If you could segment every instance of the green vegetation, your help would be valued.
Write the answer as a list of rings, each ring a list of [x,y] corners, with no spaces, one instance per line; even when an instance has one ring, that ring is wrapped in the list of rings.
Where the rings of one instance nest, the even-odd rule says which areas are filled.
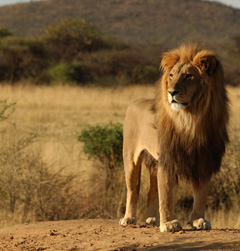
[[[107,86],[108,85],[124,85],[132,83],[153,83],[159,76],[159,69],[158,71],[159,59],[154,55],[161,50],[153,46],[146,47],[142,53],[138,53],[143,48],[139,46],[132,47],[117,41],[107,36],[103,36],[99,30],[92,24],[83,19],[78,18],[76,19],[64,19],[59,24],[51,25],[47,28],[41,36],[37,38],[31,38],[14,36],[9,30],[2,29],[3,34],[0,43],[0,80],[8,82],[11,84],[24,80],[29,80],[35,84],[48,83],[70,83],[81,85],[91,84]]]
[[[59,61],[71,62],[77,57],[79,53],[95,51],[108,47],[107,43],[102,37],[99,31],[94,25],[90,23],[83,19],[77,18],[75,19],[66,19],[62,20],[59,24],[55,25],[50,25],[45,31],[43,37],[45,43],[48,48],[49,52],[54,59],[54,60]]]
[[[123,141],[122,124],[118,123],[114,124],[110,123],[106,125],[99,124],[94,126],[89,126],[82,130],[81,134],[79,135],[78,140],[84,144],[83,148],[83,152],[90,158],[96,159],[103,163],[107,168],[112,169],[122,165],[122,153]]]
[[[122,124],[118,123],[111,123],[103,125],[99,124],[93,126],[89,126],[83,129],[78,137],[78,140],[83,143],[83,152],[91,159],[98,161],[99,171],[99,175],[93,175],[93,184],[98,187],[97,190],[90,191],[89,195],[90,206],[86,208],[89,217],[100,217],[109,218],[116,217],[125,201],[125,187],[122,158],[123,138],[123,131]]]
[[[162,52],[170,48],[177,46],[182,42],[195,41],[215,50],[221,58],[226,72],[226,79],[229,84],[236,85],[240,82],[240,62],[239,41],[240,11],[232,9],[218,3],[202,1],[180,1],[174,0],[170,2],[166,0],[140,1],[127,0],[123,1],[107,1],[86,0],[78,1],[47,0],[14,6],[10,8],[0,8],[0,23],[4,28],[0,28],[1,44],[5,43],[8,48],[0,44],[0,80],[13,83],[27,79],[34,83],[40,83],[49,84],[58,82],[82,85],[90,84],[106,86],[125,85],[139,83],[153,83],[159,76],[158,68]],[[29,40],[41,47],[37,55],[29,49]],[[19,40],[28,40],[25,42],[15,41],[19,48],[14,48],[10,40],[14,40],[13,36],[20,36]],[[17,55],[16,60],[12,58],[13,53]],[[59,69],[63,69],[63,73],[59,74]],[[8,61],[4,60],[5,53],[6,54]]]
[[[48,65],[47,60],[47,52],[45,46],[43,42],[37,39],[31,39],[19,37],[12,36],[8,36],[0,40],[0,64],[1,80],[4,80],[12,84],[19,80],[26,79],[30,79],[36,82],[40,81]]]
[[[123,166],[122,158],[123,138],[123,131],[122,124],[118,123],[114,124],[110,123],[105,125],[100,125],[100,124],[93,126],[89,126],[81,131],[81,133],[78,138],[79,141],[83,143],[83,152],[90,158],[88,159],[93,159],[99,161],[101,167],[105,168],[104,172],[106,173],[105,188],[107,194],[117,181],[115,179],[119,178],[118,175]]]
[[[5,37],[10,36],[12,35],[12,31],[11,33],[10,30],[6,28],[2,27],[0,27],[0,37],[1,39]]]

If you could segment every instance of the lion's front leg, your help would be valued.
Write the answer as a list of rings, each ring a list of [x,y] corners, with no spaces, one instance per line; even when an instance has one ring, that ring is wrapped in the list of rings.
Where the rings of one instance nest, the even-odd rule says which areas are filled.
[[[159,166],[158,171],[157,177],[158,181],[159,201],[160,219],[160,231],[163,232],[173,232],[181,230],[181,226],[176,218],[174,211],[174,204],[173,191],[175,183],[174,177],[170,177],[170,176],[166,170],[165,171],[163,167]]]
[[[205,219],[204,218],[204,211],[207,197],[210,180],[203,184],[195,185],[193,185],[193,192],[194,200],[193,209],[190,216],[189,221],[188,223],[191,224],[191,225],[193,229],[202,230],[209,230],[211,229],[211,225],[210,222]]]
[[[130,157],[129,159],[127,154],[124,160],[125,176],[127,188],[127,197],[126,210],[124,218],[120,219],[119,224],[122,226],[126,226],[132,224],[136,224],[137,220],[136,218],[137,208],[137,203],[140,189],[141,173],[141,161],[139,160],[136,165],[135,165]]]

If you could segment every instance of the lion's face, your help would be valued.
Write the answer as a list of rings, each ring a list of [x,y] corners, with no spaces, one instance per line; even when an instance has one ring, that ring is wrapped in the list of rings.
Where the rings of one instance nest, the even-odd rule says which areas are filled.
[[[176,111],[180,111],[182,109],[191,108],[191,106],[198,93],[201,91],[201,77],[199,73],[199,71],[194,65],[190,63],[182,64],[179,62],[172,66],[174,67],[170,70],[167,82],[167,89],[166,87],[169,102],[172,110]]]

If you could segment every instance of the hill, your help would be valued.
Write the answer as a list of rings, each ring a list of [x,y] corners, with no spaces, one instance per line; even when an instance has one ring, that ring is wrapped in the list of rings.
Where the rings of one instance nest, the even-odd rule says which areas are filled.
[[[155,43],[164,45],[167,47],[175,45],[182,41],[196,40],[204,43],[221,45],[230,43],[229,48],[232,48],[232,38],[240,33],[239,29],[240,25],[240,10],[225,6],[215,2],[209,2],[197,0],[147,0],[82,0],[47,0],[7,6],[0,8],[0,25],[9,28],[16,33],[26,35],[36,35],[41,33],[49,24],[59,22],[62,18],[77,17],[83,17],[97,25],[101,30],[114,36],[123,41],[135,43]]]
[[[25,36],[39,36],[51,24],[56,24],[65,18],[74,18],[81,17],[93,23],[104,34],[109,34],[113,37],[135,48],[138,55],[148,54],[147,47],[151,49],[154,53],[151,52],[151,60],[155,59],[159,60],[160,55],[159,51],[164,51],[179,45],[182,42],[187,42],[191,41],[200,43],[217,52],[220,56],[224,66],[226,74],[226,79],[228,83],[235,85],[240,83],[240,10],[229,7],[218,3],[198,0],[120,0],[43,0],[43,1],[18,4],[6,6],[0,8],[0,26],[10,29],[13,33]],[[112,55],[104,55],[105,58],[112,58],[114,53],[108,52]],[[120,56],[123,57],[124,52],[119,52]],[[127,63],[130,58],[128,54]]]
[[[134,227],[128,227],[124,228],[119,226],[117,220],[77,220],[73,221],[61,221],[25,224],[4,228],[0,230],[0,239],[1,243],[0,250],[31,250],[33,251],[42,250],[100,250],[104,251],[111,250],[121,251],[146,250],[156,251],[159,250],[197,250],[201,251],[206,250],[238,250],[240,243],[239,239],[240,235],[240,230],[230,230],[194,231],[185,230],[177,233],[161,233],[157,227],[144,227],[144,225],[138,225]]]

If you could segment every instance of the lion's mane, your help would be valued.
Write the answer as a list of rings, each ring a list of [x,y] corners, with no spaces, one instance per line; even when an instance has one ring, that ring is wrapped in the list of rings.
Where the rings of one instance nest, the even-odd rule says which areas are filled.
[[[156,120],[156,126],[158,130],[160,151],[159,160],[159,164],[166,168],[169,173],[177,178],[184,178],[189,181],[191,181],[196,185],[210,179],[213,173],[216,173],[220,168],[222,157],[225,151],[225,145],[228,140],[228,136],[226,127],[229,119],[229,102],[224,84],[223,69],[221,63],[214,53],[208,50],[202,49],[194,44],[180,46],[179,48],[164,54],[161,65],[163,71],[163,75],[158,85],[158,90],[153,109]],[[202,89],[194,98],[194,106],[178,113],[171,110],[167,98],[167,84],[169,77],[169,73],[173,66],[179,61],[182,63],[191,63],[198,68],[201,78]]]

